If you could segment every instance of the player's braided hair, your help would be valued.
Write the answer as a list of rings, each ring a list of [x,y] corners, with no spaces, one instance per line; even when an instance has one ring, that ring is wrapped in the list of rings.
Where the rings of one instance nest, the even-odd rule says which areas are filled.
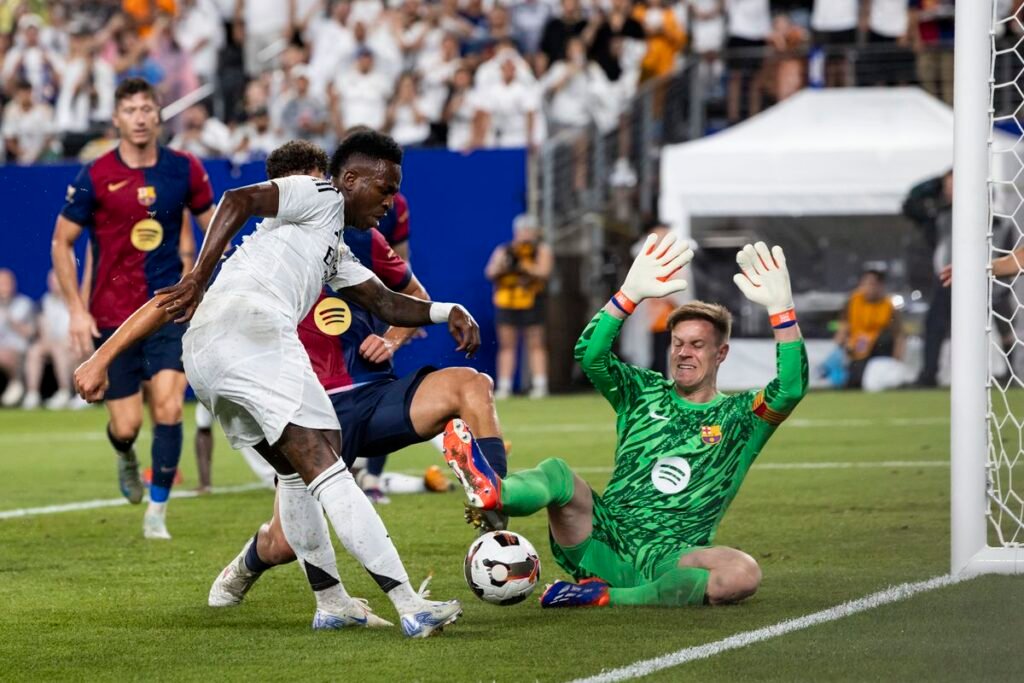
[[[667,320],[667,329],[670,333],[678,323],[690,320],[703,320],[712,324],[716,331],[719,344],[727,342],[731,334],[732,320],[732,314],[723,305],[695,300],[680,306],[671,313]]]
[[[371,130],[360,130],[345,137],[339,145],[331,158],[329,170],[331,176],[337,177],[341,170],[350,159],[355,156],[363,156],[373,160],[383,160],[398,164],[402,163],[403,153],[402,149],[390,136]]]
[[[272,179],[316,170],[326,174],[328,163],[326,152],[316,144],[303,140],[295,140],[284,144],[271,152],[266,161],[266,171],[268,179]]]

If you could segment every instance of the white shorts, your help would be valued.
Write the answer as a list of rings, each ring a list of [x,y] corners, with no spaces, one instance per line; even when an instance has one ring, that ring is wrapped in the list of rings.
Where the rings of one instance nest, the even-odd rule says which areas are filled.
[[[339,430],[339,423],[331,401],[319,382],[294,327],[282,314],[256,306],[243,297],[221,297],[215,302],[209,300],[183,337],[183,361],[187,378],[200,401],[207,406],[220,423],[232,447],[239,449],[264,441],[276,444],[288,423],[308,428]]]

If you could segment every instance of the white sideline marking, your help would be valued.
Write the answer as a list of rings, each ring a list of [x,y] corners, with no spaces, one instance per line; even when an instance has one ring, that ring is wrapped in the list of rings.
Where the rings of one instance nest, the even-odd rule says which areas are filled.
[[[943,416],[916,418],[881,418],[877,419],[857,418],[846,418],[842,419],[794,418],[786,421],[783,426],[788,428],[887,427],[910,427],[948,424],[950,418]],[[0,433],[0,443],[5,444],[92,441],[105,441],[107,437],[101,430],[74,432],[37,432],[4,434]],[[589,432],[593,431],[614,432],[614,421],[603,420],[599,422],[530,425],[524,423],[505,426],[507,432],[558,433]],[[139,441],[144,441],[150,437],[144,430],[139,436]]]
[[[19,518],[42,515],[128,505],[129,501],[123,498],[99,499],[48,506],[16,509],[0,511],[0,520]],[[209,495],[238,493],[267,488],[259,482],[234,486],[220,487],[214,487]],[[171,498],[196,498],[201,496],[194,491],[172,491]]]
[[[755,630],[743,632],[711,643],[685,648],[663,656],[639,661],[623,667],[605,671],[591,677],[576,679],[570,683],[612,683],[646,676],[658,671],[697,660],[709,658],[726,651],[736,649],[810,627],[844,618],[848,616],[909,598],[917,594],[958,583],[964,579],[958,576],[945,575],[922,581],[897,585],[864,597],[841,604],[831,608]]]

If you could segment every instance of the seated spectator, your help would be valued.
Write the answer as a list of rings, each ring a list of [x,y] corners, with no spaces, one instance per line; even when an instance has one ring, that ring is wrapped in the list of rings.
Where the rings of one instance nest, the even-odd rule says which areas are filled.
[[[308,68],[304,65],[300,65],[291,69],[295,84],[294,92],[286,99],[281,115],[281,127],[284,137],[288,139],[302,139],[311,141],[326,149],[331,147],[330,115],[326,105],[311,93],[311,83]]]
[[[862,379],[869,360],[879,357],[889,357],[901,360],[903,356],[904,340],[901,318],[885,289],[885,272],[875,269],[864,271],[857,288],[850,296],[835,336],[835,342],[844,349],[848,366],[847,388],[861,388]]]
[[[235,147],[231,131],[224,123],[210,116],[204,104],[195,104],[182,113],[182,130],[169,143],[170,148],[187,152],[202,158],[217,158],[230,156]]]
[[[59,153],[57,141],[53,109],[47,104],[34,101],[32,85],[25,79],[15,84],[13,99],[4,107],[0,128],[6,148],[7,160],[27,165],[48,159],[55,159]]]
[[[540,105],[540,96],[536,85],[528,85],[517,79],[515,57],[507,54],[500,58],[501,80],[496,83],[477,87],[476,102],[477,110],[474,121],[474,137],[472,147],[505,148],[533,148],[544,139],[546,129]]]
[[[340,104],[340,122],[343,129],[364,125],[374,130],[381,130],[385,122],[388,104],[393,91],[393,84],[390,78],[376,69],[374,53],[365,47],[358,51],[355,66],[352,70],[339,76],[333,85]]]
[[[25,359],[25,381],[27,389],[21,406],[26,409],[36,409],[41,403],[40,389],[46,360],[50,360],[59,389],[46,403],[47,409],[59,409],[67,407],[73,396],[71,382],[76,360],[72,351],[69,333],[69,312],[54,271],[48,273],[48,290],[41,302],[41,311],[38,317],[38,338],[28,349]]]
[[[553,131],[564,128],[583,128],[594,122],[606,127],[615,120],[609,100],[610,87],[604,72],[596,62],[587,59],[585,42],[579,37],[573,37],[567,42],[566,59],[555,62],[541,80],[541,90],[549,99],[549,122]]]
[[[677,19],[674,11],[660,0],[648,0],[646,5],[637,5],[634,11],[634,18],[644,26],[647,44],[647,50],[642,62],[640,78],[641,82],[666,75],[675,68],[686,42],[686,34]]]
[[[284,143],[284,139],[271,128],[269,114],[266,108],[258,108],[250,114],[247,121],[235,130],[235,151],[232,157],[237,163],[266,159],[272,151]]]
[[[7,93],[13,92],[18,82],[27,81],[34,89],[37,99],[50,103],[55,102],[59,92],[63,61],[57,53],[42,43],[41,32],[45,24],[38,14],[23,14],[18,22],[18,30],[13,47],[9,49],[3,60],[3,70],[0,75]]]
[[[11,407],[17,405],[22,399],[25,389],[22,378],[24,356],[34,331],[34,306],[32,300],[17,292],[17,283],[13,272],[6,268],[0,268],[0,371],[6,376],[6,388],[0,399],[0,405]]]
[[[399,79],[394,97],[388,107],[384,129],[402,146],[420,145],[426,141],[430,134],[430,122],[425,112],[422,99],[417,91],[417,83],[414,75],[410,73],[404,73]]]

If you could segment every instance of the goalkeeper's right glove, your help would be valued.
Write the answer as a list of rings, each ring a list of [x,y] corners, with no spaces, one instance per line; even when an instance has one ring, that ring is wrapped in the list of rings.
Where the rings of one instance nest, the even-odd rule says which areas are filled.
[[[678,241],[675,233],[669,232],[659,242],[657,234],[652,234],[648,237],[632,265],[619,292],[612,298],[612,303],[625,313],[631,314],[640,302],[647,298],[659,298],[684,290],[687,286],[687,281],[680,279],[669,279],[677,272],[690,262],[694,255],[688,243]]]
[[[748,300],[766,307],[769,314],[772,328],[780,329],[797,324],[790,281],[784,253],[780,246],[774,246],[770,252],[765,242],[758,242],[754,245],[747,244],[737,254],[736,260],[742,272],[733,276],[735,283]]]

